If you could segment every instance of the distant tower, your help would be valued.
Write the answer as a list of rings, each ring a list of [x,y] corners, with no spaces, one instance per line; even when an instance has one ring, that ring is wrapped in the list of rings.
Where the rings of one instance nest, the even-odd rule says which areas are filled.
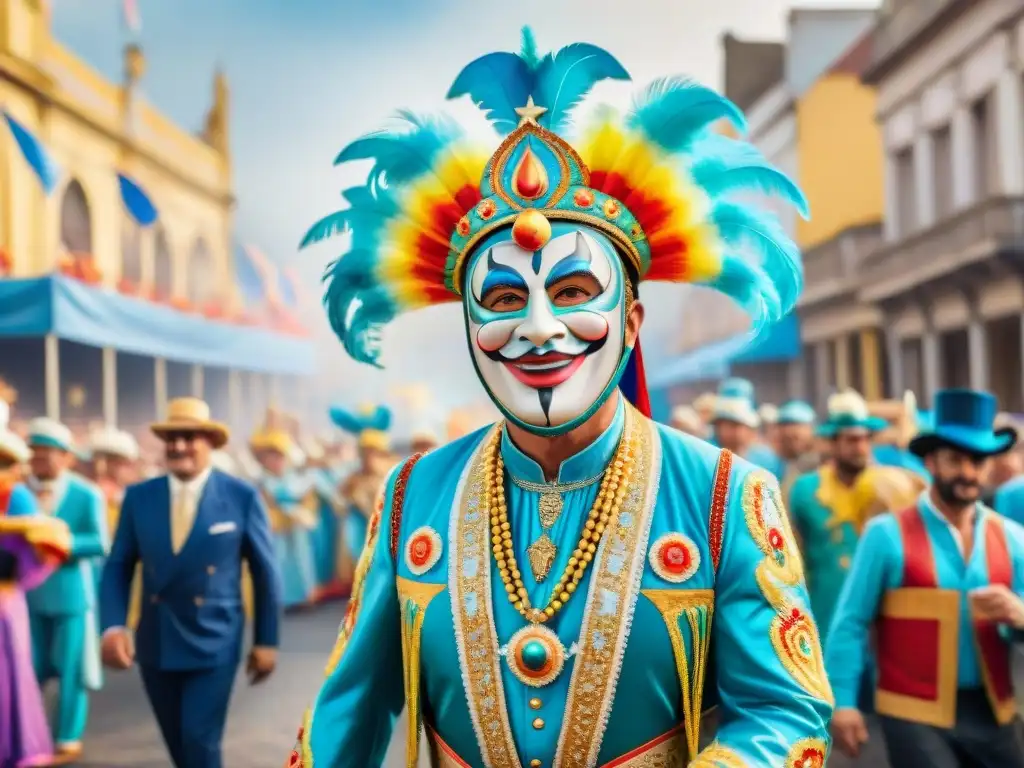
[[[146,61],[143,49],[138,45],[133,43],[125,46],[123,54],[123,79],[121,89],[121,119],[124,132],[128,137],[135,137],[138,132],[137,102],[138,98],[138,86],[146,71]]]
[[[203,134],[204,140],[223,156],[227,157],[229,153],[229,106],[230,98],[229,87],[226,76],[222,69],[218,68],[214,76],[213,102],[207,114],[205,128]]]

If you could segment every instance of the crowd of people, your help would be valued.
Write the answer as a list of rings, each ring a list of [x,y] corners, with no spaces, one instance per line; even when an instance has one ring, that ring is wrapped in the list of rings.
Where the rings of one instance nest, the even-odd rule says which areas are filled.
[[[254,682],[273,671],[279,611],[302,610],[320,602],[348,597],[377,494],[387,472],[399,460],[390,447],[388,409],[376,406],[354,414],[335,407],[330,415],[343,432],[333,444],[301,447],[292,420],[273,410],[244,447],[228,454],[229,431],[200,399],[184,398],[169,402],[166,417],[149,428],[163,450],[153,469],[142,464],[137,440],[128,432],[110,428],[95,429],[86,444],[79,443],[69,426],[44,418],[8,423],[9,405],[0,428],[0,639],[0,767],[72,764],[81,759],[91,693],[103,685],[102,664],[123,669],[137,662],[175,766],[219,766],[219,744],[235,669],[229,662],[238,651],[243,615],[248,614],[255,631],[249,665]],[[46,716],[40,689],[51,680],[57,685],[56,711]],[[431,449],[438,438],[422,430],[414,438],[414,450]],[[171,526],[152,514],[163,506],[170,514]]]

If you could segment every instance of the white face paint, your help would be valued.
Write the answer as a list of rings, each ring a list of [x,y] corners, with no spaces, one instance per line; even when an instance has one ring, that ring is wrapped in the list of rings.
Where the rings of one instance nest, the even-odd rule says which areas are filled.
[[[526,251],[510,240],[481,249],[470,266],[466,293],[467,329],[472,354],[483,383],[497,406],[509,417],[525,428],[552,429],[574,425],[613,391],[624,350],[624,271],[612,244],[601,233],[556,224],[555,235],[539,252]]]

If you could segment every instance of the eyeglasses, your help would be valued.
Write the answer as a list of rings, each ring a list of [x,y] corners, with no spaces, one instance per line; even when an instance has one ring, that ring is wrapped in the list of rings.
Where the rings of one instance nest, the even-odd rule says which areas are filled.
[[[183,431],[179,432],[171,432],[165,433],[165,442],[170,443],[174,443],[180,440],[187,443],[191,443],[202,437],[202,433],[191,431]]]

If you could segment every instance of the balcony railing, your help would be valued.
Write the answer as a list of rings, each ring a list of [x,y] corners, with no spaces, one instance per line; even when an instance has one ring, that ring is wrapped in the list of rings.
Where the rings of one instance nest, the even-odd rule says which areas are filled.
[[[866,258],[878,249],[881,243],[881,224],[867,224],[848,228],[831,239],[805,252],[803,258],[805,277],[805,289],[799,303],[801,307],[815,304],[855,288],[861,266]]]
[[[889,66],[900,51],[908,47],[917,38],[944,19],[946,14],[952,12],[959,6],[964,6],[973,0],[903,0],[896,3],[890,12],[879,14],[879,21],[874,33],[872,62],[865,76],[870,82],[877,79]]]
[[[960,254],[983,243],[992,242],[997,247],[1006,247],[1024,244],[1024,197],[994,197],[977,204],[908,237],[885,246],[870,255],[863,263],[862,283],[883,280],[910,271],[946,254]]]

